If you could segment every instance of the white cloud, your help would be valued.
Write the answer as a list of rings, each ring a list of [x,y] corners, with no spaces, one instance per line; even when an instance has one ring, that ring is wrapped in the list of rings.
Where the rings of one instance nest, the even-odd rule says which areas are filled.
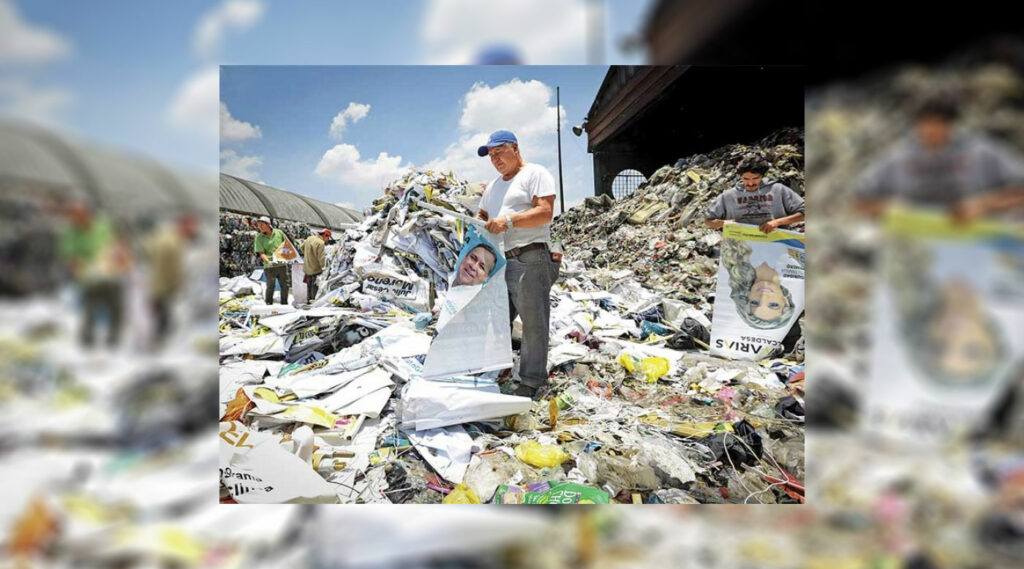
[[[502,128],[512,130],[520,137],[529,138],[541,133],[553,134],[556,120],[556,108],[548,105],[554,94],[554,90],[538,80],[523,81],[514,79],[494,87],[481,83],[474,84],[464,98],[464,104],[459,125],[463,131],[489,133]]]
[[[517,52],[525,64],[578,64],[586,58],[586,0],[519,0],[515,2],[494,3],[475,0],[431,0],[420,30],[425,46],[426,62],[434,64],[451,64],[462,65],[475,63],[482,49],[497,45],[509,46]]]
[[[200,70],[185,80],[172,101],[168,114],[170,121],[177,126],[183,129],[205,134],[212,139],[216,139],[218,134],[219,116],[219,70],[217,66],[209,66]]]
[[[259,170],[262,167],[263,161],[262,157],[256,156],[244,156],[238,155],[236,151],[229,149],[221,150],[220,157],[221,164],[220,168],[221,172],[239,177],[251,181],[261,182]]]
[[[71,93],[63,89],[47,88],[42,88],[32,84],[24,78],[0,78],[0,108],[5,113],[22,119],[49,125],[54,125],[58,123],[57,114],[69,105],[73,99]]]
[[[347,125],[355,123],[361,120],[367,116],[371,108],[369,104],[350,102],[347,108],[341,111],[334,117],[330,126],[329,135],[336,140],[340,140]]]
[[[0,0],[0,64],[37,64],[46,63],[67,56],[71,50],[69,43],[63,37],[52,31],[37,27],[23,20],[12,2],[8,0]]]
[[[260,20],[265,12],[266,6],[261,0],[227,0],[215,8],[205,13],[199,21],[194,32],[193,48],[198,55],[205,57],[211,57],[217,51],[225,34],[229,29],[244,30],[249,28]]]
[[[243,141],[255,138],[260,138],[262,134],[260,127],[247,122],[241,121],[232,116],[226,104],[222,101],[220,104],[220,136],[222,141]]]
[[[556,108],[553,101],[554,93],[552,88],[537,80],[523,81],[515,79],[493,87],[482,83],[475,83],[464,97],[459,124],[461,134],[458,140],[447,147],[443,156],[431,160],[424,167],[429,169],[452,170],[459,177],[472,182],[490,181],[497,174],[489,160],[477,156],[477,148],[486,142],[491,132],[502,129],[511,130],[516,134],[521,151],[527,162],[536,162],[546,166],[557,176],[557,171],[550,167],[557,164]],[[562,123],[564,129],[566,122],[563,108]]]
[[[400,177],[412,166],[408,164],[402,165],[402,156],[391,156],[382,151],[375,159],[361,160],[361,155],[355,146],[348,144],[339,144],[325,152],[315,170],[315,174],[338,183],[343,189],[362,190],[378,194],[384,185]]]

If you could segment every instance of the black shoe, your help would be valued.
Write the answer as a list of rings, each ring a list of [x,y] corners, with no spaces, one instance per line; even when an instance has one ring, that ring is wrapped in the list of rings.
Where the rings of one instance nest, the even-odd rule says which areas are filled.
[[[545,385],[535,389],[534,395],[533,393],[532,399],[534,402],[538,402],[542,401],[547,398],[551,390],[551,385]]]
[[[521,384],[510,394],[523,397],[534,398],[537,392],[537,390],[529,386]]]

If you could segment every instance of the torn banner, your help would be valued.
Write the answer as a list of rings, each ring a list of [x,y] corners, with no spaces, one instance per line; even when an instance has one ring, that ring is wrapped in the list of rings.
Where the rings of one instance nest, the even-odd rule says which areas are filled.
[[[490,234],[471,225],[468,229],[465,244],[460,253],[447,295],[441,303],[436,335],[432,342],[424,364],[423,377],[429,379],[479,373],[512,367],[511,333],[503,251],[503,237],[499,234]]]
[[[724,226],[711,335],[711,354],[735,359],[758,360],[768,357],[781,343],[804,309],[804,273],[805,255],[804,234],[778,229],[766,235],[754,226],[734,223]]]
[[[940,443],[966,434],[977,418],[988,416],[984,411],[1001,394],[1019,364],[1024,343],[1024,235],[1019,227],[989,222],[957,225],[945,214],[900,209],[891,211],[886,216],[882,274],[875,300],[873,320],[876,325],[866,428],[891,436]]]

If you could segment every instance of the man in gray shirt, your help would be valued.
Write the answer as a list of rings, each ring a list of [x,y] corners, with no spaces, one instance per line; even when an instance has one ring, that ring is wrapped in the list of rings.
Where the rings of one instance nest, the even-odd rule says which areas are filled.
[[[763,178],[768,169],[768,162],[756,156],[748,156],[737,166],[742,180],[736,187],[728,189],[719,196],[706,214],[705,226],[714,229],[719,229],[729,221],[759,226],[761,231],[768,233],[780,227],[804,220],[804,200],[794,190],[780,183]]]
[[[1024,159],[1007,147],[977,133],[959,132],[954,128],[960,113],[956,102],[947,96],[936,96],[922,102],[915,113],[915,134],[885,154],[865,171],[857,189],[858,209],[871,216],[878,216],[888,200],[899,199],[914,205],[945,209],[961,220],[971,219],[993,212],[1002,211],[1024,204]]]

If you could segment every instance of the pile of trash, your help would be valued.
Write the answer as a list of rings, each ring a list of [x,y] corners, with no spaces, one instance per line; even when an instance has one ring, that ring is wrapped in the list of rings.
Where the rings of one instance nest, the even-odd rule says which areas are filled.
[[[254,252],[254,242],[257,232],[256,217],[248,216],[222,211],[219,216],[220,276],[231,276],[250,273],[262,264]],[[274,220],[274,226],[281,229],[290,240],[297,246],[313,232],[307,224],[285,220]]]
[[[777,359],[755,363],[729,361],[706,354],[710,325],[703,296],[699,307],[643,285],[634,271],[591,267],[568,245],[560,279],[551,291],[550,394],[540,402],[501,393],[511,369],[426,382],[420,375],[438,318],[432,308],[442,302],[471,217],[476,211],[481,189],[447,174],[416,170],[389,185],[357,228],[345,230],[328,249],[328,268],[321,277],[322,294],[307,307],[263,304],[263,283],[244,275],[221,278],[221,499],[226,502],[463,503],[767,503],[803,501],[803,371],[799,362]],[[562,217],[586,215],[586,204]],[[513,341],[522,334],[518,320],[513,325]]]
[[[1019,71],[1008,65],[990,63],[983,65],[965,62],[986,59],[978,53],[968,52],[935,68],[903,67],[860,80],[834,84],[808,93],[807,131],[809,143],[814,149],[807,160],[807,175],[814,178],[814,198],[808,202],[808,227],[816,227],[814,245],[808,250],[807,311],[815,315],[804,329],[807,340],[832,359],[831,372],[820,376],[814,395],[820,398],[819,410],[836,409],[820,416],[823,423],[851,428],[857,423],[848,419],[871,382],[864,381],[863,372],[871,360],[872,341],[878,327],[872,303],[880,276],[874,261],[885,239],[877,226],[856,211],[856,189],[869,166],[914,134],[914,112],[918,102],[941,93],[960,102],[958,130],[981,134],[1001,142],[1019,153],[1024,149],[1024,110],[1019,103],[1024,81]]]
[[[804,149],[802,128],[786,128],[774,132],[752,145],[735,144],[724,146],[706,154],[697,154],[660,168],[630,196],[615,201],[608,195],[586,198],[583,205],[562,213],[552,225],[553,236],[578,260],[593,268],[632,271],[640,284],[674,299],[682,300],[706,309],[705,301],[713,303],[718,266],[717,252],[721,237],[720,231],[704,228],[705,213],[720,194],[740,182],[736,167],[745,156],[756,153],[771,165],[765,179],[781,182],[804,196]],[[788,229],[801,230],[798,223]]]

